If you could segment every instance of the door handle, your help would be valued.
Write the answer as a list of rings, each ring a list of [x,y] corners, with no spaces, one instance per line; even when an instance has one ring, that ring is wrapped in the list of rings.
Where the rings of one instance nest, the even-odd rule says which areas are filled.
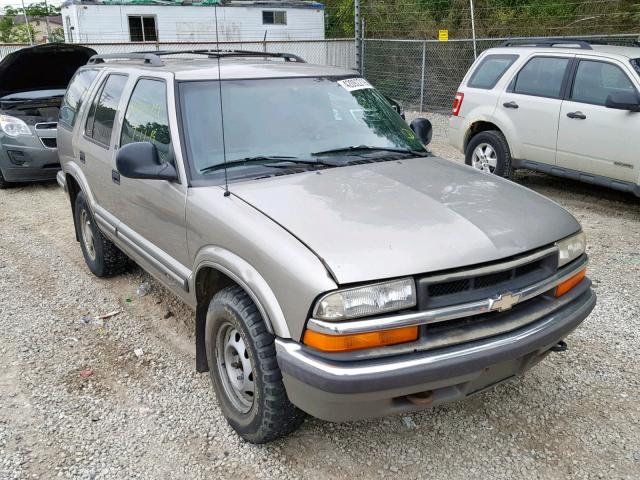
[[[118,171],[114,170],[112,170],[112,180],[114,184],[120,185],[120,174]]]
[[[507,102],[503,103],[503,107],[508,108],[515,109],[519,108],[519,105],[514,101],[509,101],[511,102]]]
[[[583,120],[587,118],[586,115],[579,111],[575,111],[577,112],[571,112],[567,113],[567,117],[571,118],[572,119],[579,119]]]
[[[79,151],[79,158],[80,162],[84,164],[86,162],[85,153],[81,151],[80,153]]]

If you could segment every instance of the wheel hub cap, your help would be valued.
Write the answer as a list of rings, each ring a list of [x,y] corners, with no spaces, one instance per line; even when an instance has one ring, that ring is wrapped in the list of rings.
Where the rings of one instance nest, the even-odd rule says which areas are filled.
[[[473,167],[482,171],[489,173],[493,173],[497,166],[497,155],[492,146],[486,143],[481,143],[474,149],[471,162]]]
[[[90,218],[86,210],[82,210],[80,217],[80,227],[83,242],[87,253],[92,260],[96,260],[96,253],[95,249],[93,231],[91,227]]]
[[[218,370],[227,396],[238,410],[244,413],[250,410],[253,404],[255,389],[253,368],[247,347],[239,331],[228,322],[219,330],[217,342],[217,352]]]

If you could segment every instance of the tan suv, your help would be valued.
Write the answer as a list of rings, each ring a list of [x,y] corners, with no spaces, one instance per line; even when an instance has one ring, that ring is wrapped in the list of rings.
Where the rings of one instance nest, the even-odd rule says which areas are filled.
[[[609,187],[640,195],[640,158],[637,153],[640,149],[640,48],[603,45],[570,39],[536,39],[504,42],[503,46],[485,51],[476,61],[463,80],[456,95],[449,127],[450,143],[465,154],[466,163],[482,171],[508,177],[514,168],[524,168]]]
[[[173,59],[171,54],[130,55],[126,60],[99,55],[77,73],[64,102],[68,120],[57,131],[63,171],[58,179],[69,195],[78,238],[88,266],[98,277],[122,272],[130,256],[195,310],[196,368],[209,371],[222,413],[238,433],[251,442],[266,442],[295,429],[307,413],[326,420],[343,421],[417,410],[468,396],[528,370],[550,352],[565,349],[564,338],[585,319],[596,303],[586,272],[585,238],[577,221],[557,204],[506,180],[432,156],[423,146],[431,136],[430,123],[420,118],[408,126],[388,101],[353,71],[307,64],[292,55],[245,52],[194,51]]]

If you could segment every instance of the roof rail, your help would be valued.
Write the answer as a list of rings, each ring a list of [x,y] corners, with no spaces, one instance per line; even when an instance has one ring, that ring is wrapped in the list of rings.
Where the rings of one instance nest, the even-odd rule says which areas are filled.
[[[107,60],[114,60],[118,59],[125,60],[142,60],[144,64],[155,66],[164,66],[161,56],[188,54],[203,55],[209,58],[248,57],[260,57],[281,58],[288,62],[306,63],[305,60],[295,54],[237,50],[226,50],[201,49],[197,50],[185,50],[175,51],[171,50],[148,52],[140,52],[109,54],[101,54],[92,56],[89,60],[88,64],[96,64],[103,63]]]
[[[147,64],[153,66],[162,66],[163,63],[158,56],[154,53],[137,52],[135,53],[101,54],[92,56],[89,60],[87,64],[96,64],[105,63],[105,60],[121,59],[126,60],[142,60],[144,64]]]
[[[592,50],[591,43],[587,40],[582,39],[562,38],[518,38],[516,39],[509,39],[502,43],[499,47],[518,47],[516,46],[525,47],[551,47],[563,45],[570,46],[576,46],[581,49]]]

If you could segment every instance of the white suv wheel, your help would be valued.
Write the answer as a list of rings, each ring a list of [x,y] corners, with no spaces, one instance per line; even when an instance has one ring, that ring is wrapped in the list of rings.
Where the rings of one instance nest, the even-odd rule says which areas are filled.
[[[496,170],[498,160],[497,155],[492,146],[487,143],[480,143],[474,150],[472,154],[471,165],[475,168],[488,173],[492,173]]]

